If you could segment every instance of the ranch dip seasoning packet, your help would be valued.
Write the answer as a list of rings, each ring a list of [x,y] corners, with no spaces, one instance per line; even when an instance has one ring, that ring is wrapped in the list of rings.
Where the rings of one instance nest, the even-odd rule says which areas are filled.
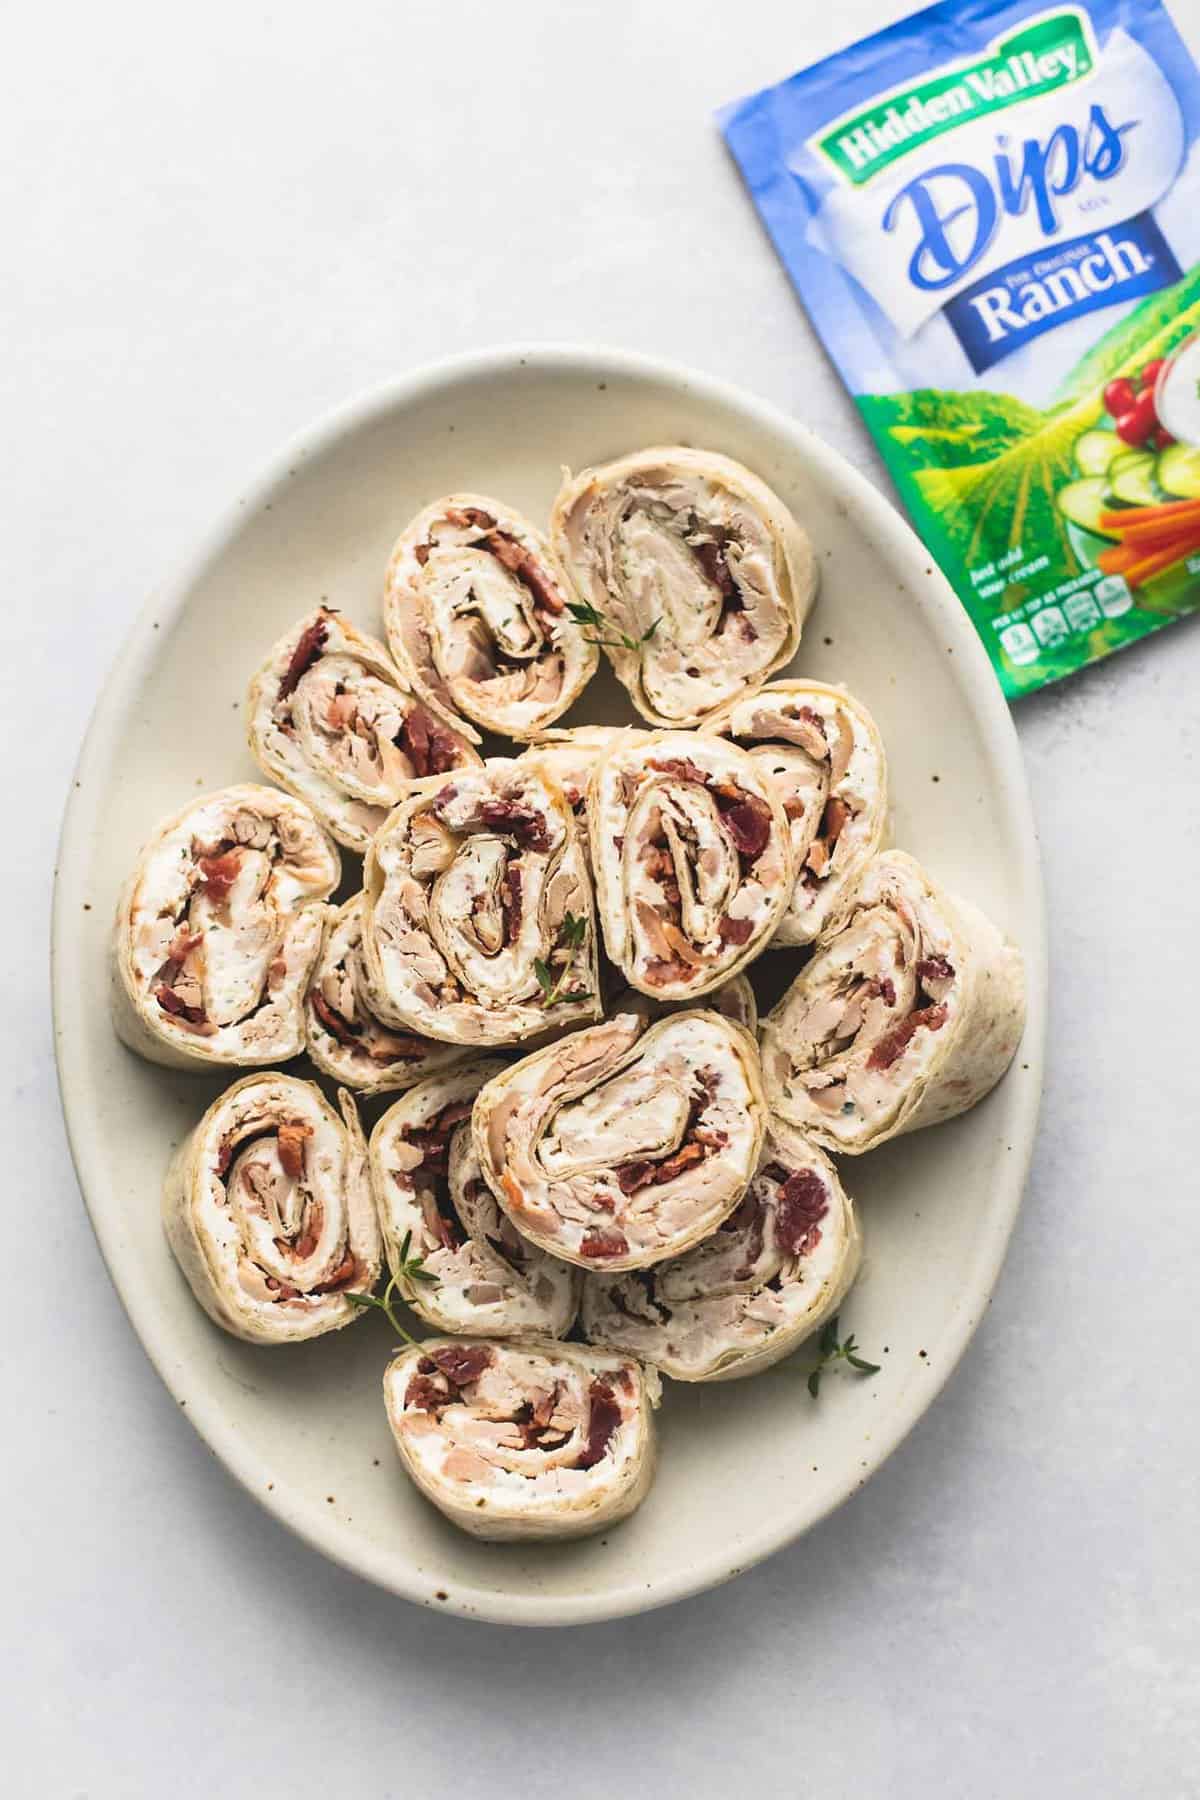
[[[1016,697],[1076,670],[1200,607],[1200,82],[1194,62],[1158,0],[945,0],[721,112],[720,125],[793,282],[866,421],[917,527],[976,625],[1007,694]]]

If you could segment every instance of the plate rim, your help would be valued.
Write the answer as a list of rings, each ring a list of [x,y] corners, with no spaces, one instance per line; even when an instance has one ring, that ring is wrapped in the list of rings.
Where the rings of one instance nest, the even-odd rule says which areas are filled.
[[[853,1496],[900,1445],[947,1384],[990,1303],[1022,1201],[1037,1132],[1044,1069],[1047,981],[1047,936],[1041,864],[1028,780],[1010,711],[978,635],[948,581],[897,506],[840,451],[776,405],[735,383],[662,357],[590,343],[517,341],[443,357],[357,393],[293,433],[231,498],[140,608],[103,679],[71,777],[58,843],[51,920],[51,980],[55,1059],[69,1149],[79,1187],[105,1267],[142,1349],[198,1436],[253,1499],[315,1551],[373,1584],[427,1609],[493,1623],[548,1626],[600,1622],[665,1606],[719,1585],[795,1541]],[[177,1364],[167,1330],[160,1332],[140,1300],[140,1284],[123,1270],[110,1182],[92,1148],[97,1132],[88,1112],[88,1079],[71,1020],[80,1010],[82,943],[71,927],[86,868],[93,770],[107,755],[156,638],[182,612],[188,592],[236,531],[304,458],[325,454],[341,439],[436,390],[498,376],[521,367],[670,383],[796,441],[802,455],[830,470],[903,575],[920,559],[926,573],[918,604],[931,604],[956,663],[1001,799],[1020,837],[1030,930],[1021,945],[1026,967],[1027,1019],[1020,1055],[1030,1074],[1016,1095],[1015,1156],[983,1224],[975,1258],[975,1288],[963,1296],[939,1342],[928,1385],[877,1423],[860,1467],[798,1522],[772,1527],[739,1548],[736,1564],[719,1547],[663,1580],[565,1595],[503,1594],[466,1585],[439,1601],[431,1595],[429,1578],[396,1565],[392,1553],[372,1543],[346,1549],[337,1522],[285,1491],[266,1491],[266,1462]]]

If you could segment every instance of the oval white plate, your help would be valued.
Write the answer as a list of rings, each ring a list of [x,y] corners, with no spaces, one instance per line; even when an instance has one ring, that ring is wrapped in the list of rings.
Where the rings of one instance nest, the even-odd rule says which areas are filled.
[[[503,1622],[568,1623],[611,1617],[671,1601],[728,1578],[797,1536],[858,1488],[907,1433],[942,1387],[986,1306],[1020,1201],[1040,1095],[1045,976],[1038,857],[1018,747],[1000,692],[962,609],[907,525],[867,481],[804,429],[759,401],[700,375],[616,352],[542,348],[499,350],[442,365],[354,404],[306,434],[232,508],[140,620],[97,705],[64,824],[54,919],[55,1003],[61,1086],[79,1178],[110,1273],[147,1352],[202,1437],[250,1492],[319,1551],[415,1602]],[[286,1349],[255,1349],[221,1334],[194,1303],[160,1232],[159,1185],[169,1154],[221,1087],[220,1078],[164,1072],[124,1051],[109,1028],[105,947],[116,894],[142,839],[189,795],[257,776],[241,736],[243,687],[272,641],[299,614],[323,599],[377,631],[382,573],[394,535],[419,506],[453,488],[495,493],[544,522],[564,464],[575,468],[653,443],[693,443],[738,457],[778,489],[812,533],[823,569],[823,593],[807,627],[796,670],[848,683],[879,720],[892,764],[895,839],[986,910],[1024,946],[1031,1011],[1024,1046],[1004,1083],[969,1116],[841,1164],[847,1188],[861,1205],[867,1248],[865,1271],[842,1316],[883,1372],[869,1381],[830,1375],[816,1404],[805,1391],[806,1353],[752,1380],[704,1388],[665,1384],[659,1479],[641,1512],[606,1536],[564,1546],[485,1546],[456,1533],[409,1486],[392,1451],[379,1391],[391,1333],[374,1315],[333,1338]],[[572,719],[633,719],[607,671],[589,689]],[[783,951],[760,965],[778,988],[794,958]]]

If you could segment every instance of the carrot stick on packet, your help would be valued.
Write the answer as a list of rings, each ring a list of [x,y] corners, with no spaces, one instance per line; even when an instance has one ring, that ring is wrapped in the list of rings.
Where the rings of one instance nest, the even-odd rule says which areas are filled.
[[[1064,676],[1200,607],[1200,74],[1159,0],[945,0],[725,110],[719,124],[794,284],[863,415],[918,529],[972,618],[1007,694],[1016,697]]]

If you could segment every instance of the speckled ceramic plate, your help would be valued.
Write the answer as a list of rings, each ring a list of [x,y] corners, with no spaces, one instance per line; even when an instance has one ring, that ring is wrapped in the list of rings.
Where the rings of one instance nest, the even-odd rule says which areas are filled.
[[[871,484],[803,428],[753,397],[691,372],[609,351],[534,348],[492,351],[421,372],[351,405],[303,435],[231,507],[142,616],[97,705],[64,825],[54,927],[56,1021],[62,1089],[78,1176],[112,1277],[149,1356],[203,1438],[245,1488],[316,1549],[407,1599],[484,1619],[544,1624],[597,1620],[661,1604],[723,1581],[793,1539],[861,1487],[936,1397],[984,1311],[1018,1207],[1038,1111],[1043,1033],[1044,946],[1037,850],[1017,742],[997,685],[964,613],[912,532]],[[893,774],[895,838],[949,885],[980,903],[1026,949],[1031,1011],[1023,1049],[1002,1085],[971,1114],[841,1165],[861,1210],[868,1252],[843,1318],[883,1369],[873,1380],[829,1378],[815,1404],[805,1390],[806,1353],[751,1380],[708,1387],[666,1386],[658,1482],[640,1513],[606,1535],[572,1544],[488,1546],[457,1534],[409,1485],[392,1450],[379,1388],[392,1334],[374,1315],[335,1337],[284,1349],[253,1348],[223,1335],[193,1301],[160,1231],[159,1188],[168,1155],[221,1087],[218,1076],[167,1073],[124,1051],[109,1027],[105,943],[118,889],[142,839],[189,795],[257,775],[244,746],[240,705],[248,675],[290,621],[323,598],[378,632],[382,575],[393,538],[418,507],[451,488],[493,492],[544,521],[564,464],[577,468],[647,444],[703,445],[742,460],[781,492],[814,537],[824,581],[794,669],[848,683],[880,722]],[[566,722],[632,720],[624,694],[603,671]],[[793,954],[784,951],[759,965],[777,985]]]

